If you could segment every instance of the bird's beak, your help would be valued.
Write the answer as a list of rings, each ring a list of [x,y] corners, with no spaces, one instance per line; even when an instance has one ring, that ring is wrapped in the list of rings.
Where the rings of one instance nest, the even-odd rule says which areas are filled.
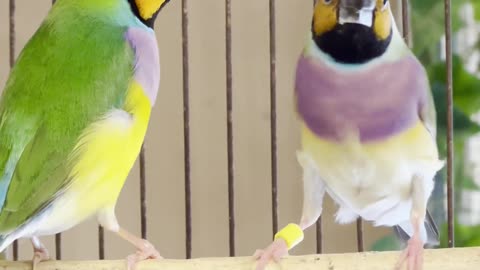
[[[376,4],[376,0],[340,0],[339,11],[339,24],[351,23],[364,25],[368,27],[372,27],[373,21],[373,16]]]

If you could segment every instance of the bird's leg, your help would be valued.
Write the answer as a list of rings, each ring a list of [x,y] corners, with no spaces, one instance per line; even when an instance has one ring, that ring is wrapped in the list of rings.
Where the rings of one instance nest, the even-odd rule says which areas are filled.
[[[297,158],[303,169],[304,195],[303,210],[301,220],[298,225],[303,230],[305,230],[316,222],[320,216],[322,211],[323,198],[325,193],[325,184],[320,178],[315,163],[310,157],[303,153],[298,153]],[[254,259],[257,260],[257,270],[263,270],[272,258],[276,263],[284,256],[288,255],[288,246],[284,239],[278,238],[271,243],[265,250],[257,250],[254,255]]]
[[[402,268],[403,264],[407,261],[407,270],[421,270],[423,266],[423,253],[424,245],[423,241],[420,236],[420,229],[424,222],[425,217],[426,213],[426,208],[427,200],[425,194],[424,180],[417,176],[415,176],[412,182],[412,200],[411,221],[413,228],[413,234],[409,240],[407,247],[403,252],[395,268],[397,270]]]
[[[325,183],[321,179],[316,165],[312,159],[307,155],[303,153],[297,153],[297,157],[298,161],[301,165],[303,170],[303,181],[304,197],[302,215],[299,226],[304,230],[316,223],[320,216],[322,212],[323,208],[323,200],[325,193]]]
[[[31,240],[33,247],[34,251],[34,255],[32,261],[32,269],[36,269],[36,266],[42,261],[48,260],[50,259],[48,250],[47,250],[38,237],[32,237]]]
[[[121,228],[120,227],[117,233],[118,235],[132,244],[138,249],[136,253],[131,255],[127,257],[127,262],[130,269],[134,269],[133,268],[138,262],[149,259],[160,259],[162,258],[160,254],[152,244],[148,241],[140,238],[136,236]]]
[[[120,227],[115,216],[113,208],[108,208],[98,213],[98,220],[101,225],[108,230],[114,232],[121,237],[136,247],[137,249],[136,253],[132,254],[127,257],[127,263],[128,269],[135,269],[136,264],[141,261],[149,259],[160,259],[162,258],[160,254],[150,242],[144,239],[142,239],[134,235]]]

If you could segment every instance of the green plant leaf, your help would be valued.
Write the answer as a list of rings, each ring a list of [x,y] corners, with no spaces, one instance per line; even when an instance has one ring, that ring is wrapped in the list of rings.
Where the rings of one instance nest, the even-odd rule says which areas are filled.
[[[401,250],[402,248],[401,244],[397,237],[392,233],[382,238],[377,241],[371,246],[370,251],[386,251],[397,250]]]
[[[480,79],[466,71],[462,62],[458,56],[454,56],[453,61],[453,76],[454,102],[456,114],[462,113],[466,116],[464,117],[457,116],[455,120],[460,121],[459,127],[472,122],[468,119],[472,114],[477,113],[480,109]],[[440,62],[432,65],[427,68],[436,104],[437,111],[439,116],[439,123],[446,123],[446,119],[444,117],[446,113],[446,66],[444,62]]]
[[[475,19],[478,21],[480,21],[480,2],[477,0],[470,3],[474,4],[473,5],[475,12]]]
[[[474,226],[468,226],[459,224],[456,220],[454,228],[455,227],[454,231],[455,235],[455,245],[458,247],[474,247],[480,245],[480,225]],[[446,223],[442,225],[440,233],[441,245],[439,247],[444,248],[448,247],[447,240],[448,242],[448,236],[447,225]]]
[[[435,62],[438,57],[438,43],[445,32],[445,24],[444,17],[445,13],[444,8],[444,2],[436,0],[411,0],[411,7],[412,32],[414,44],[413,51],[422,62],[422,63],[427,64],[431,62]],[[452,2],[451,10],[452,18],[452,25],[453,31],[458,30],[462,25],[459,14],[459,8],[469,0],[456,0]]]

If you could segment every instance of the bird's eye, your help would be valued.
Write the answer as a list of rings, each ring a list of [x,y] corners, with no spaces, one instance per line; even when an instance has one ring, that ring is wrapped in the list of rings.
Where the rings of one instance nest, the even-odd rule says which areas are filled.
[[[383,0],[383,4],[386,5],[388,1],[389,0]]]
[[[332,0],[323,0],[324,4],[327,4],[328,5],[332,3],[334,1]]]

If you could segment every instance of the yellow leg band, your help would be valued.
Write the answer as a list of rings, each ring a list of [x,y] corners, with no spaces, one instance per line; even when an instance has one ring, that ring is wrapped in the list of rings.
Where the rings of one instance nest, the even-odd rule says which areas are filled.
[[[304,238],[304,234],[302,229],[297,224],[293,224],[291,223],[284,227],[283,229],[276,233],[274,238],[275,240],[279,238],[283,239],[286,243],[289,250],[301,242]]]

